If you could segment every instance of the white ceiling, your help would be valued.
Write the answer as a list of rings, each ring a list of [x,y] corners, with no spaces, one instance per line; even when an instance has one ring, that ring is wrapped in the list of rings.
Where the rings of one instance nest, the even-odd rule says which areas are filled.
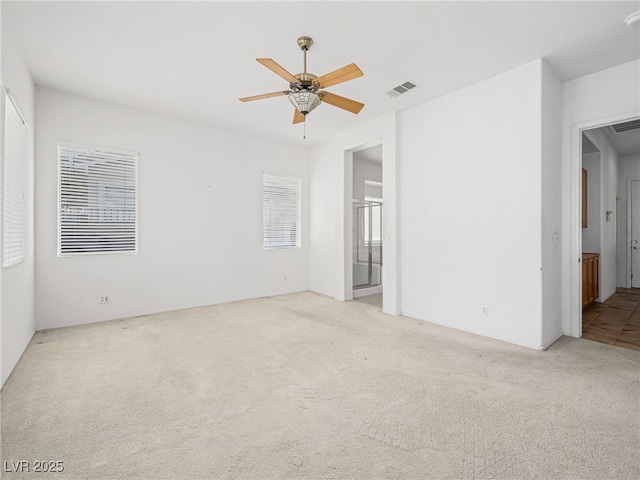
[[[14,2],[2,0],[2,19],[11,29],[38,85],[199,121],[291,143],[312,145],[358,124],[392,111],[402,110],[542,57],[547,59],[563,81],[639,58],[640,54],[640,26],[626,27],[621,20],[640,8],[639,2],[364,2]],[[239,97],[287,89],[286,82],[256,62],[257,57],[270,57],[294,74],[302,71],[302,54],[295,41],[301,35],[311,36],[315,42],[308,55],[308,70],[318,76],[355,61],[364,72],[364,77],[328,89],[332,92],[367,104],[358,116],[325,104],[308,115],[306,141],[302,141],[302,125],[291,126],[293,111],[288,99],[280,97],[245,104],[238,101]],[[421,86],[393,100],[385,92],[409,79]]]

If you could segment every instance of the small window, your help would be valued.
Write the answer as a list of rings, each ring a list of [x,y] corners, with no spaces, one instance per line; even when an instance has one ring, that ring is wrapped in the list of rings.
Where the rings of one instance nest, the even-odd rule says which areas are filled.
[[[5,117],[3,175],[3,267],[9,267],[23,262],[25,258],[25,175],[26,153],[26,135],[27,127],[11,96],[7,93],[5,97]]]
[[[293,248],[301,246],[301,178],[289,177],[263,174],[263,249]]]
[[[107,148],[67,144],[58,144],[59,168],[59,233],[58,252],[60,256],[86,254],[137,253],[137,186],[138,154]]]

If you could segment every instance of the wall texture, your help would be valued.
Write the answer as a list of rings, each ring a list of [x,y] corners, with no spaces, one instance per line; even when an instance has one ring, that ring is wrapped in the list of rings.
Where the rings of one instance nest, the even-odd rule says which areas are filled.
[[[39,88],[37,92],[36,219],[37,235],[36,310],[38,329],[77,324],[303,290],[308,290],[308,160],[304,149],[248,138],[239,133],[217,129],[211,126],[183,121]],[[57,257],[57,144],[61,141],[139,151],[139,253],[135,255],[102,255]],[[262,172],[302,177],[303,203],[303,247],[299,249],[262,250]],[[110,295],[111,303],[97,303],[100,295]]]

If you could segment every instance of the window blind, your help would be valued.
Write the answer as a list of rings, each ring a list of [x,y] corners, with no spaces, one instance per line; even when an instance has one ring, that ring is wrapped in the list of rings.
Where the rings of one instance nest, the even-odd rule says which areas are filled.
[[[114,253],[137,253],[137,190],[138,156],[137,152],[127,152],[113,149],[69,144],[58,144],[59,166],[59,255],[97,254]]]
[[[4,161],[3,188],[3,267],[9,267],[24,261],[25,255],[25,187],[26,139],[26,133],[27,127],[11,97],[7,94],[5,101]]]
[[[263,248],[268,249],[301,247],[301,178],[278,176],[264,173],[263,178]]]

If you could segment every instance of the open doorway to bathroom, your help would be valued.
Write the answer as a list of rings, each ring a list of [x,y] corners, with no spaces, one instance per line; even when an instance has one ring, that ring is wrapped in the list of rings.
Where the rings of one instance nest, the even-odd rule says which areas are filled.
[[[382,281],[383,236],[382,227],[383,196],[382,181],[382,143],[353,153],[352,226],[352,242],[353,298],[358,301],[382,307],[383,286]]]

